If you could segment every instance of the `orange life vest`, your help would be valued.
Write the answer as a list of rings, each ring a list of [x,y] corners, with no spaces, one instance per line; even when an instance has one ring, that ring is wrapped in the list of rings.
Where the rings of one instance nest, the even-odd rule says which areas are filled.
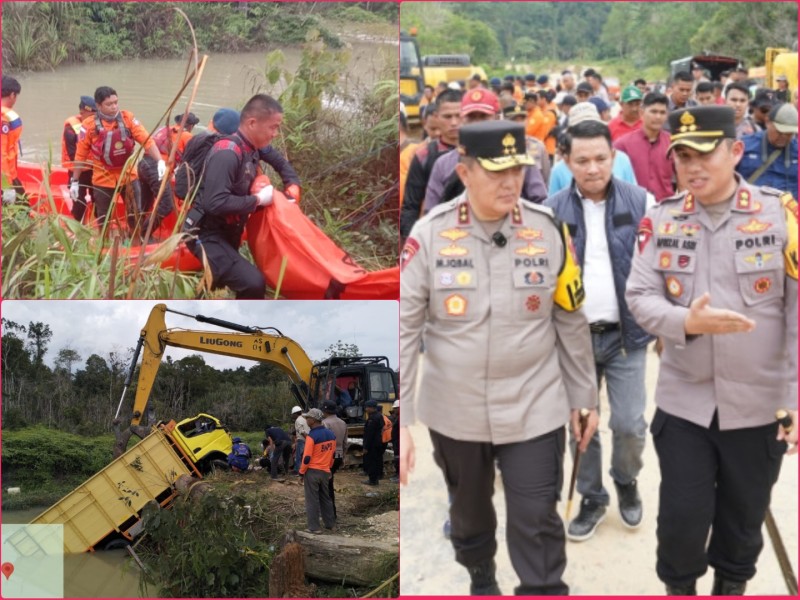
[[[119,127],[112,129],[105,129],[100,118],[96,113],[95,117],[97,137],[91,147],[92,154],[106,166],[114,168],[122,167],[134,151],[135,141],[131,132],[126,126],[120,110],[115,118]]]
[[[82,122],[79,116],[71,116],[64,121],[64,129],[68,126],[72,128],[76,135],[80,137],[82,129]],[[72,169],[74,166],[72,160],[68,154],[66,144],[62,134],[62,155],[61,160],[62,166],[68,169]]]
[[[382,443],[386,444],[391,442],[391,437],[392,429],[393,425],[391,421],[386,415],[382,415],[384,422],[384,426],[382,430]]]

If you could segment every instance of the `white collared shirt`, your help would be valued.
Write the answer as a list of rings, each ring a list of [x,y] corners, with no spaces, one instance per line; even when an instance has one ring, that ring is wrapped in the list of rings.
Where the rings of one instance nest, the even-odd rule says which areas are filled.
[[[589,323],[602,322],[615,323],[619,322],[619,306],[614,284],[613,273],[606,232],[605,223],[606,200],[598,202],[587,199],[578,191],[582,203],[585,225],[586,237],[582,275],[586,297],[583,309]]]

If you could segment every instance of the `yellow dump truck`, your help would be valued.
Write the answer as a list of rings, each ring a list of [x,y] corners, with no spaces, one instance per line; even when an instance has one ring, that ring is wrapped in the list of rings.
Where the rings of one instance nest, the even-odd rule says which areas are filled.
[[[173,484],[182,475],[202,476],[197,466],[200,461],[214,457],[223,460],[232,449],[231,435],[214,416],[201,414],[177,423],[173,421],[157,425],[150,434],[32,521],[30,525],[63,524],[64,553],[75,553],[121,547],[133,540],[143,530],[142,512],[148,504],[155,509],[169,506],[177,494]],[[34,556],[41,541],[37,536],[42,535],[41,528],[37,531],[22,529],[7,539],[24,556]]]
[[[765,56],[765,85],[772,89],[777,89],[777,83],[776,78],[781,75],[786,76],[789,90],[795,92],[798,88],[798,53],[796,50],[792,51],[786,48],[773,48],[771,47],[766,49]]]

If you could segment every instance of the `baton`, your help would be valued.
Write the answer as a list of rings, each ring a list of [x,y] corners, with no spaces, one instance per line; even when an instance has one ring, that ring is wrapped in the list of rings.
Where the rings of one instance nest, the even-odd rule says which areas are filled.
[[[576,441],[575,453],[566,507],[565,519],[568,523],[570,517],[574,493],[577,477],[581,453],[578,447],[578,442]],[[581,438],[582,439],[588,423],[588,417],[590,413],[589,409],[582,408],[579,413],[579,422]]]
[[[794,571],[770,508],[768,507],[766,513],[765,520],[765,524],[775,552],[784,579],[790,596],[797,596],[798,592],[798,584]],[[791,417],[786,410],[781,409],[777,411],[775,416],[776,420],[784,429],[787,433],[791,432],[793,425]]]

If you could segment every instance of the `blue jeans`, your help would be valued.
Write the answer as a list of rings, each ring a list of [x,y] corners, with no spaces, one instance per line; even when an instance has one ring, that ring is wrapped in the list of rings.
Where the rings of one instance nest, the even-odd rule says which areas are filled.
[[[296,441],[295,460],[293,472],[298,473],[302,463],[302,459],[304,452],[305,443],[305,439],[299,437]]]
[[[617,484],[627,485],[637,477],[642,467],[642,456],[645,445],[647,426],[644,416],[646,401],[645,379],[646,347],[628,352],[623,351],[621,332],[617,330],[591,334],[598,386],[606,379],[610,413],[609,427],[612,431],[612,454],[610,475]],[[577,489],[581,496],[604,506],[609,504],[609,494],[602,483],[602,458],[599,431],[595,433],[586,451],[581,458],[577,482]]]

